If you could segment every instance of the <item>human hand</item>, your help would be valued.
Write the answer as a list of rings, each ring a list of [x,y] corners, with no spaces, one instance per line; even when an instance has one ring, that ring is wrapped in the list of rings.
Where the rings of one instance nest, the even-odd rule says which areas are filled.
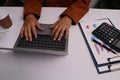
[[[58,39],[56,40],[60,41],[64,34],[65,32],[65,39],[67,39],[69,34],[69,29],[71,26],[72,21],[69,17],[65,16],[64,17],[59,19],[55,24],[50,27],[52,30],[51,35],[52,35],[54,40]]]
[[[30,14],[26,16],[25,21],[21,29],[21,37],[23,37],[23,34],[28,42],[28,40],[31,41],[32,41],[32,32],[35,37],[36,39],[37,37],[37,33],[36,28],[41,29],[39,30],[44,30],[44,28],[42,28],[37,20],[34,16],[33,14]]]

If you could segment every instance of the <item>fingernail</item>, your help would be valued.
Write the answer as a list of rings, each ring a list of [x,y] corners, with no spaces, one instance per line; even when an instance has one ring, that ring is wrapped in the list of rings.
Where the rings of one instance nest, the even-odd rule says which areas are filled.
[[[58,41],[60,41],[59,39]]]
[[[60,41],[60,39],[57,40]]]
[[[28,41],[28,39],[25,40]]]
[[[64,38],[67,39],[67,36]]]
[[[43,30],[44,30],[44,28],[40,28]]]
[[[54,40],[56,40],[55,37]]]
[[[34,37],[37,38],[37,36]]]
[[[52,26],[48,27],[51,28],[52,28]]]
[[[32,39],[29,40],[32,41]]]

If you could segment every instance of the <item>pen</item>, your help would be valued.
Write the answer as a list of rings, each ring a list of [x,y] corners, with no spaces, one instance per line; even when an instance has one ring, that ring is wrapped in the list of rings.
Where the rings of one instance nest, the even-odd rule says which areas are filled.
[[[118,55],[117,53],[110,48],[106,46],[94,39],[91,40],[96,43],[109,51],[110,51],[115,54]]]

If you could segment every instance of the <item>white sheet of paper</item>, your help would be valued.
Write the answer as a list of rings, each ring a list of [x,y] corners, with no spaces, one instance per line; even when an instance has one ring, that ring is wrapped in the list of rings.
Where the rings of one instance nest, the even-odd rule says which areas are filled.
[[[111,52],[100,46],[92,41],[91,38],[95,38],[92,34],[91,32],[101,24],[104,22],[106,22],[110,24],[111,25],[112,25],[110,21],[107,19],[98,19],[100,20],[86,21],[80,22],[82,28],[87,40],[89,45],[91,49],[98,64],[108,63],[108,60],[106,59],[116,56],[116,54],[114,54]],[[120,54],[119,52],[118,54]]]

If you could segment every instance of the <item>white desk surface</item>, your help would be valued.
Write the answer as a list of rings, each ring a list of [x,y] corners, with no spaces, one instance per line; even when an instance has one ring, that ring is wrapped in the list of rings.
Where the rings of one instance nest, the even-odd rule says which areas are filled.
[[[11,54],[13,53],[12,51],[0,50],[0,80],[119,80],[120,78],[120,71],[118,71],[102,74],[98,74],[92,60],[87,47],[85,43],[82,35],[80,31],[78,26],[76,25],[77,26],[73,26],[70,28],[69,41],[69,45],[68,49],[69,55],[65,56],[52,56],[48,55],[30,56],[15,56]],[[4,38],[2,37],[0,41],[0,47],[6,47],[11,48],[13,47],[21,28],[23,23],[23,8],[21,7],[0,7],[0,8],[4,8],[7,10],[11,17],[13,22],[13,26],[9,29],[7,31],[4,35],[5,36]],[[110,18],[113,22],[116,25],[120,25],[119,21],[120,19],[120,11],[118,10],[108,10],[94,9],[90,9],[90,11],[80,20],[83,21],[96,19],[105,18]],[[39,21],[42,23],[53,23],[58,19],[59,15],[59,14],[63,12],[65,8],[43,8],[41,17]]]

